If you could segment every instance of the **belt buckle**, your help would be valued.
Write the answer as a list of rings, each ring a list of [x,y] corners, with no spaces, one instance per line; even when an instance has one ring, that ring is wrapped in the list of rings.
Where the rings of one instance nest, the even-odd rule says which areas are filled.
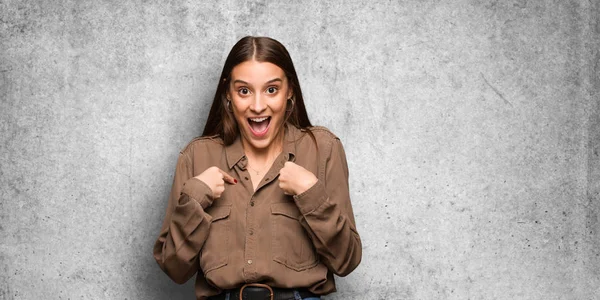
[[[249,284],[244,284],[240,289],[239,296],[239,300],[243,300],[243,292],[246,287],[258,287],[268,289],[270,293],[270,300],[274,300],[274,294],[273,290],[269,285],[257,283],[247,283]]]

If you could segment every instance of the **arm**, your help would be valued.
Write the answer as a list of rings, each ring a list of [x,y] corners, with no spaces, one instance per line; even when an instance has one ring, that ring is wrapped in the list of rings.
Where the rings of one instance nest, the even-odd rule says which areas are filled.
[[[340,276],[345,276],[355,269],[361,261],[362,253],[362,244],[356,226],[349,194],[348,175],[348,169],[344,150],[339,139],[335,138],[332,142],[330,154],[326,163],[325,180],[320,180],[307,190],[293,197],[303,216],[300,221],[302,225],[307,231],[317,251],[320,255],[324,264],[326,264],[331,271]]]
[[[184,283],[198,271],[198,254],[207,238],[211,221],[211,217],[203,210],[212,204],[211,189],[202,181],[193,177],[190,159],[187,154],[182,152],[179,156],[165,217],[159,236],[154,246],[154,257],[161,268],[172,280],[180,284]]]

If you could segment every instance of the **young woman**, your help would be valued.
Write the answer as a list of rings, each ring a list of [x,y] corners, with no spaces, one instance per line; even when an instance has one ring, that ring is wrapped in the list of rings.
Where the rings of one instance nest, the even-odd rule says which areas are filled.
[[[285,47],[275,40],[264,37],[246,37],[237,42],[227,57],[202,137],[192,140],[180,153],[164,222],[154,248],[154,257],[162,269],[177,283],[183,283],[196,274],[195,292],[198,299],[317,299],[336,290],[333,275],[345,276],[357,267],[361,259],[362,251],[349,196],[348,171],[344,150],[339,139],[325,128],[312,126],[307,115],[298,79],[291,59]]]

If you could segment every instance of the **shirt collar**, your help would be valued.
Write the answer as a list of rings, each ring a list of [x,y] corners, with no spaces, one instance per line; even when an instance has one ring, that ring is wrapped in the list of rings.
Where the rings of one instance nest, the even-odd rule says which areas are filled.
[[[285,124],[284,130],[284,138],[282,154],[283,154],[286,161],[295,161],[296,146],[296,142],[300,136],[301,130],[292,125],[288,123],[289,124]],[[247,159],[245,155],[241,139],[241,135],[239,135],[231,145],[225,147],[226,157],[229,169],[232,169],[237,163],[241,169],[245,169],[247,164]]]

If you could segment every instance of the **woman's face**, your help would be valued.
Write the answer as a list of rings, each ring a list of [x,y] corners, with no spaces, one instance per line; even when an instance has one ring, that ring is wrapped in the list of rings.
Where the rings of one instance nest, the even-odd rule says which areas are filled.
[[[282,131],[285,116],[287,99],[291,97],[292,93],[283,70],[274,64],[267,62],[260,62],[252,60],[241,63],[234,67],[231,73],[231,83],[228,90],[228,98],[231,102],[231,106],[245,147],[251,147],[259,151],[269,149]]]

